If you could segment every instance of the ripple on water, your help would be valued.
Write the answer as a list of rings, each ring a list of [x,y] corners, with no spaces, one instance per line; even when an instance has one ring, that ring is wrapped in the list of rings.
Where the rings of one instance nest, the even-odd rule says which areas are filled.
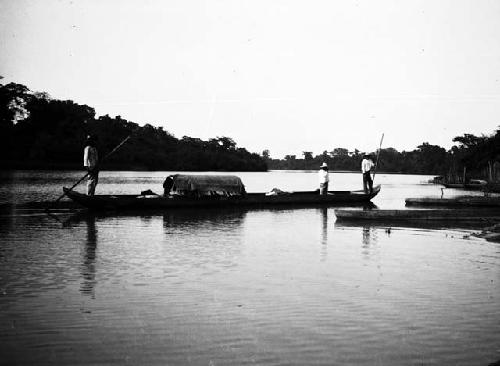
[[[107,364],[245,364],[249,363],[267,365],[294,364],[398,365],[403,364],[487,364],[498,359],[500,304],[500,261],[498,245],[467,236],[472,230],[465,228],[446,229],[391,227],[390,233],[385,226],[352,226],[335,224],[332,210],[303,209],[299,210],[260,210],[244,212],[218,211],[142,216],[84,216],[64,224],[50,218],[23,216],[3,220],[0,226],[0,352],[20,364],[58,363]]]

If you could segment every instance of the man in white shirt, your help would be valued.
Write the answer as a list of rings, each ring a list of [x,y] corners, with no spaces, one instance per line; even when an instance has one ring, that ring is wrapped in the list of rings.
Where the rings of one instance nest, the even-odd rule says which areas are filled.
[[[84,153],[84,167],[88,170],[87,193],[89,195],[94,195],[96,186],[98,182],[98,170],[97,166],[98,160],[98,154],[96,146],[95,140],[93,136],[89,135],[85,144]]]
[[[320,168],[319,172],[318,173],[320,187],[319,191],[320,195],[327,195],[328,190],[329,178],[328,167],[326,163],[323,163]]]
[[[363,159],[361,163],[361,169],[363,176],[363,188],[365,193],[372,193],[373,191],[373,182],[371,176],[371,171],[374,165],[373,161],[371,159],[370,155],[366,154],[364,154]]]

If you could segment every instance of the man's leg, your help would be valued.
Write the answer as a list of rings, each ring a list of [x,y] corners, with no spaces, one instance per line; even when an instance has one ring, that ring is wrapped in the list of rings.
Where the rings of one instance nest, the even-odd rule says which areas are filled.
[[[87,180],[87,195],[91,196],[92,194],[93,196],[94,186],[93,188],[94,183],[93,179],[91,175],[90,174]]]
[[[363,189],[366,194],[368,191],[368,184],[367,177],[366,173],[363,173]]]
[[[89,175],[87,185],[87,191],[89,196],[93,196],[95,194],[95,190],[98,180],[98,172],[90,172]]]
[[[321,183],[320,186],[320,195],[327,195],[328,189],[328,182],[326,183]]]

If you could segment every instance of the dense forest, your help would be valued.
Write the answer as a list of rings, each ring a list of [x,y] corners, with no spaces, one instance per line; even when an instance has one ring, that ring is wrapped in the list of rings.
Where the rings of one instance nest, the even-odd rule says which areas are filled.
[[[97,139],[97,145],[101,158],[108,153],[129,135],[132,137],[119,149],[101,164],[101,169],[190,171],[263,171],[267,169],[264,159],[259,155],[238,147],[234,140],[228,137],[216,137],[206,141],[185,136],[179,139],[160,127],[154,127],[147,124],[141,127],[136,123],[123,119],[119,116],[112,118],[107,115],[96,118],[94,109],[86,105],[81,105],[69,100],[64,101],[53,99],[46,93],[31,92],[26,86],[14,83],[0,84],[0,169],[80,169],[83,164],[83,144],[88,134],[94,135]]]
[[[161,128],[148,125],[141,126],[118,116],[112,118],[107,115],[96,118],[94,109],[86,105],[80,105],[70,100],[57,100],[44,93],[30,91],[26,86],[14,83],[0,84],[0,169],[81,169],[83,161],[82,154],[83,144],[88,134],[96,135],[101,158],[114,149],[126,136],[132,136],[124,145],[102,163],[101,169],[136,170],[200,171],[264,171],[268,169],[315,170],[325,161],[333,171],[358,171],[363,153],[358,150],[350,151],[344,148],[337,147],[316,156],[305,150],[301,156],[287,155],[282,159],[272,158],[269,150],[264,150],[261,155],[249,152],[244,148],[239,148],[234,140],[228,137],[211,138],[207,141],[185,136],[179,139]],[[374,158],[379,157],[377,170],[381,172],[443,175],[448,181],[461,181],[466,176],[494,181],[500,179],[500,128],[489,135],[478,136],[467,134],[453,138],[455,145],[449,150],[425,142],[412,151],[398,151],[390,147],[370,152]]]

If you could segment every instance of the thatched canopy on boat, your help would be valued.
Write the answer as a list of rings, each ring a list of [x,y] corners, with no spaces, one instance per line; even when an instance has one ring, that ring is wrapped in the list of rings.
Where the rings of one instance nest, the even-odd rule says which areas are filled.
[[[196,193],[205,195],[214,193],[228,195],[241,195],[245,193],[245,188],[240,178],[232,175],[193,175],[178,174],[167,177],[172,179],[172,186],[171,191],[175,193],[182,194]]]

